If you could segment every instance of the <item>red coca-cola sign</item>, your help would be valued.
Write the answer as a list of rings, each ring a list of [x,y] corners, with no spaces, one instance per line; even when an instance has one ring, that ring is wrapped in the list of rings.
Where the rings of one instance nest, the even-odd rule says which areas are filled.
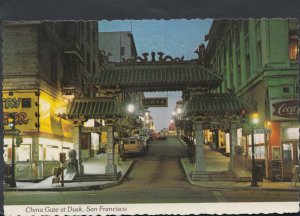
[[[272,114],[275,116],[281,117],[284,118],[297,119],[299,114],[299,101],[297,100],[289,100],[285,101],[281,101],[272,104],[273,110]]]

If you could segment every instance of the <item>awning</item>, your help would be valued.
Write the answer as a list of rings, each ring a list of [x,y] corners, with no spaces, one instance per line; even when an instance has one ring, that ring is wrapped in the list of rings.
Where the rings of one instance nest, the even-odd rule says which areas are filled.
[[[74,99],[70,105],[67,110],[67,114],[68,118],[72,119],[76,119],[85,118],[89,119],[96,118],[94,119],[101,118],[117,118],[122,117],[123,114],[121,106],[114,99],[110,98],[77,98],[79,99]]]
[[[225,93],[212,93],[214,94],[193,95],[190,101],[185,105],[183,110],[184,112],[184,116],[201,116],[226,115],[240,115],[242,110],[249,111],[254,110],[255,107],[233,94]]]
[[[173,91],[184,90],[189,87],[192,87],[206,89],[215,89],[222,83],[222,76],[208,69],[201,65],[187,62],[181,63],[156,63],[140,64],[120,63],[106,68],[94,78],[94,84],[100,88],[105,89],[114,88],[117,86],[123,89],[127,89],[139,91]]]

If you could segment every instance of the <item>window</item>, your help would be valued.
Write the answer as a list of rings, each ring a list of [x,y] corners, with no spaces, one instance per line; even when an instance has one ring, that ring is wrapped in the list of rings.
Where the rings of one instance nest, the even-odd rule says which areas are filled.
[[[125,47],[120,47],[120,55],[123,56],[125,55]]]
[[[298,48],[299,39],[298,35],[294,34],[289,36],[289,59],[292,60],[297,60],[298,58],[299,46]]]
[[[237,49],[240,45],[240,34],[239,29],[237,26],[235,29],[235,43]]]
[[[247,80],[250,76],[250,58],[249,54],[247,55],[246,56],[246,78]]]
[[[257,56],[256,54],[257,58],[257,67],[261,67],[262,65],[262,52],[261,45],[261,41],[257,42],[256,52]]]
[[[96,68],[95,61],[93,61],[93,73],[95,73],[96,72]]]
[[[244,27],[243,25],[244,29],[244,36],[247,36],[249,31],[249,20],[245,20],[244,23]]]
[[[86,60],[87,67],[87,71],[90,72],[90,56],[88,52],[87,54],[87,62]]]
[[[241,66],[239,63],[237,66],[237,87],[240,87],[241,85],[241,78],[242,80],[241,75]]]
[[[50,68],[51,66],[50,71],[50,78],[52,82],[56,83],[57,81],[57,55],[54,53],[52,53],[50,57],[50,61],[51,63]]]
[[[289,93],[289,87],[283,87],[283,93]]]
[[[90,41],[90,24],[88,21],[87,26],[87,39],[89,43]]]

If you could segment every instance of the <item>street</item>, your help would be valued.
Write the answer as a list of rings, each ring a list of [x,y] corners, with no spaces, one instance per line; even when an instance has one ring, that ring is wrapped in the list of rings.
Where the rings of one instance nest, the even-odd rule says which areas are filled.
[[[180,163],[179,159],[186,156],[186,152],[184,147],[176,138],[170,137],[166,140],[158,140],[150,143],[146,155],[137,157],[135,164],[128,176],[121,185],[103,190],[95,191],[41,192],[24,192],[18,191],[8,192],[4,192],[4,201],[5,205],[47,204],[100,204],[153,203],[197,203],[220,202],[253,202],[298,201],[298,192],[264,191],[242,190],[223,190],[203,188],[191,185],[187,181]]]

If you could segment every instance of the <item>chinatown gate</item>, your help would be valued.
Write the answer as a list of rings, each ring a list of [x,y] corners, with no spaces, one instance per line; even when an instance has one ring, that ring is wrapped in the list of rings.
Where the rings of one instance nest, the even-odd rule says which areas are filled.
[[[74,145],[80,156],[80,134],[83,123],[89,119],[93,119],[100,118],[105,119],[107,135],[107,156],[106,175],[117,175],[116,166],[114,160],[114,124],[125,115],[124,102],[122,95],[126,92],[176,91],[182,91],[183,109],[183,114],[180,121],[189,123],[192,127],[196,138],[195,149],[195,165],[191,175],[196,180],[197,174],[206,172],[203,147],[204,141],[204,137],[203,133],[205,129],[225,129],[230,131],[230,156],[229,171],[234,171],[234,166],[235,146],[237,146],[237,128],[241,126],[241,110],[249,111],[253,110],[253,106],[236,97],[235,93],[212,93],[220,86],[223,79],[221,74],[210,70],[205,67],[203,59],[200,54],[198,59],[186,61],[178,58],[173,58],[169,56],[163,56],[163,53],[158,53],[158,58],[157,60],[154,52],[152,52],[149,61],[147,52],[143,56],[125,60],[121,63],[112,63],[103,66],[101,72],[92,79],[98,97],[90,98],[79,98],[74,100],[68,110],[67,115],[69,119],[73,119],[76,124],[74,128]],[[79,156],[79,171],[83,175],[83,168],[81,164],[81,159]]]

